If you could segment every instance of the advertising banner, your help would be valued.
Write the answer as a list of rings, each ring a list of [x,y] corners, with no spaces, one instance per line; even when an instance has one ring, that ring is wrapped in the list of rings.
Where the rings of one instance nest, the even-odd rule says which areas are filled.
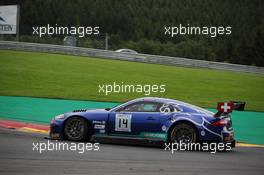
[[[0,34],[17,34],[18,29],[17,31],[18,10],[18,6],[16,5],[9,5],[5,6],[0,6]]]

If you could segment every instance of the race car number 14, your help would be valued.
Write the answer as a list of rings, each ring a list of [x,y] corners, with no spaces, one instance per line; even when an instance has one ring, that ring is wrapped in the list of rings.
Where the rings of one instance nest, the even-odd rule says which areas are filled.
[[[116,114],[115,119],[115,131],[120,131],[131,132],[131,119],[132,115],[130,114]]]

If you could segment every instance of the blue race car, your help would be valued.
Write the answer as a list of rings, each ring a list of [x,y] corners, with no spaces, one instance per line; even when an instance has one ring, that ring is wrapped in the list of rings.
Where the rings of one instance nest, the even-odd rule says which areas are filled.
[[[234,109],[243,110],[245,104],[233,103],[219,103],[220,105],[217,113],[215,114],[202,108],[176,100],[170,99],[151,97],[144,98],[139,98],[117,106],[111,109],[77,110],[56,116],[51,122],[50,129],[50,137],[53,139],[64,139],[72,141],[79,141],[88,140],[96,138],[104,138],[124,140],[144,140],[149,142],[153,141],[170,142],[181,142],[185,143],[204,142],[217,142],[230,143],[234,148],[235,144],[234,135],[230,113]]]

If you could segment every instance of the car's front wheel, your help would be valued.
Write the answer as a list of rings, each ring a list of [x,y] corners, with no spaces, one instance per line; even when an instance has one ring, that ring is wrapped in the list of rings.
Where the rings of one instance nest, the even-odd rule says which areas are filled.
[[[64,126],[64,132],[66,139],[70,140],[71,141],[83,141],[88,139],[89,137],[89,135],[88,130],[89,130],[87,121],[80,117],[70,117],[66,122]]]
[[[197,141],[197,134],[195,128],[191,125],[187,123],[178,123],[172,130],[170,136],[170,142],[177,143],[193,143]]]

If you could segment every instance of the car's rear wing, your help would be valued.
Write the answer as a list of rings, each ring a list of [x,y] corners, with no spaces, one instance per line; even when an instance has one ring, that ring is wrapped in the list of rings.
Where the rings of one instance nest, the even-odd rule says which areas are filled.
[[[243,111],[244,111],[245,106],[246,102],[232,101],[231,101],[234,105],[234,109],[232,110]]]
[[[224,114],[224,115],[232,112],[233,110],[242,111],[244,110],[246,102],[235,101],[231,101],[229,102],[218,102],[217,108],[218,112],[213,116],[218,117],[219,117]]]

